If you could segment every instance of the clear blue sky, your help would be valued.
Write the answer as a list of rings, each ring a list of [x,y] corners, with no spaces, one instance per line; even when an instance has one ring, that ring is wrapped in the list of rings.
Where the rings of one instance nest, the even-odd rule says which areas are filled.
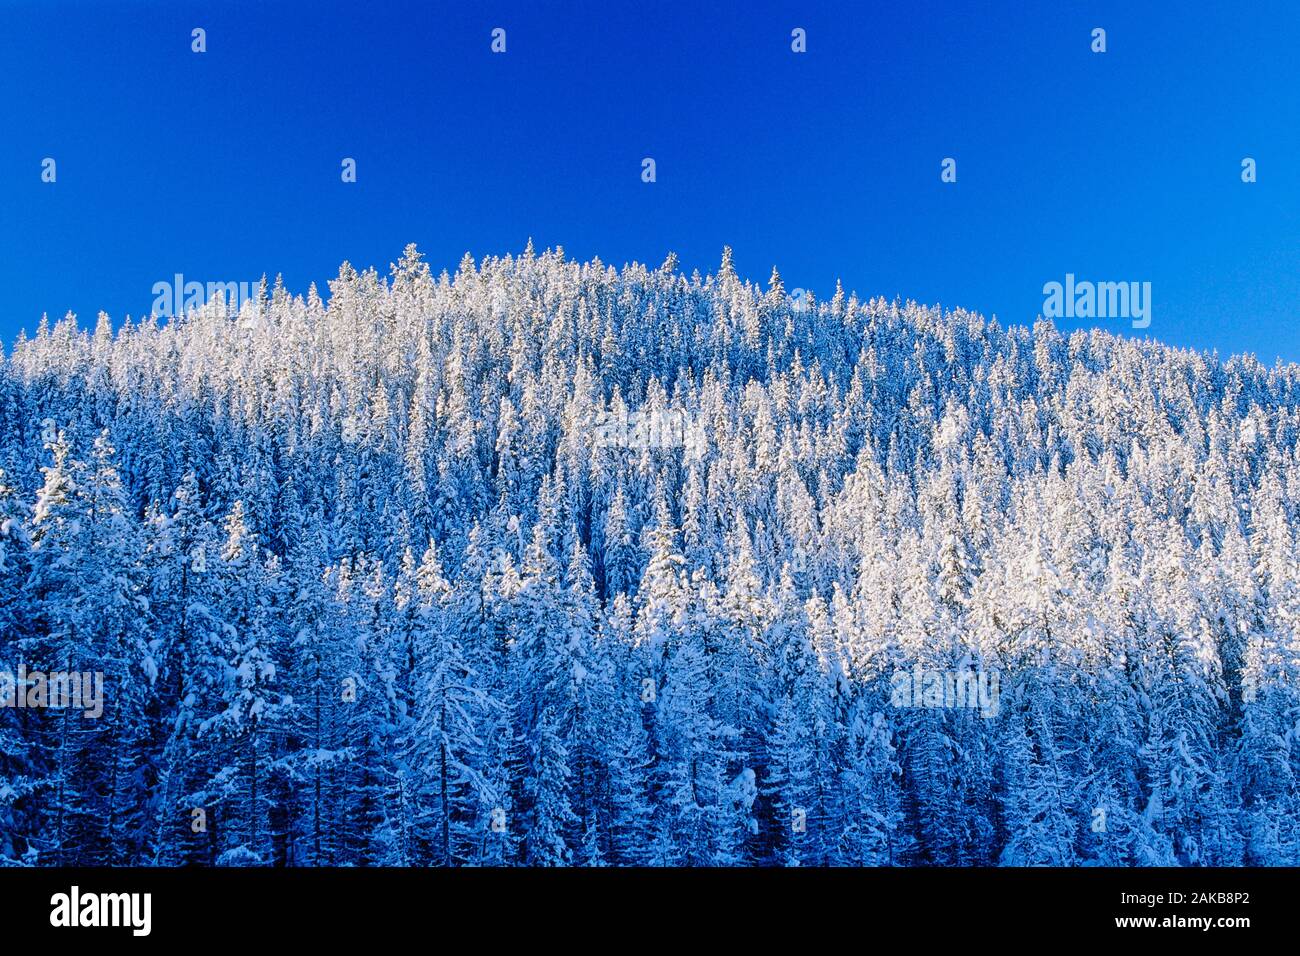
[[[89,324],[101,308],[117,320],[149,311],[153,284],[180,272],[197,281],[238,281],[281,272],[294,292],[333,277],[342,259],[383,270],[414,240],[436,270],[474,256],[562,244],[571,257],[658,262],[673,248],[688,269],[714,269],[723,244],[732,244],[741,273],[763,281],[776,263],[787,285],[829,295],[837,276],[858,292],[966,306],[1009,323],[1031,323],[1043,307],[1042,285],[1072,272],[1081,279],[1151,281],[1154,319],[1146,334],[1174,344],[1300,361],[1300,18],[1295,1],[1228,3],[933,2],[845,3],[691,2],[59,3],[0,3],[0,338],[72,310]],[[942,158],[958,160],[958,183],[940,183]],[[340,182],[341,158],[357,159],[358,183]],[[490,30],[507,29],[507,53],[490,53]],[[1258,160],[1258,183],[1240,182],[1244,156]],[[808,53],[790,52],[792,28],[806,28]],[[206,28],[208,53],[191,53],[192,28]],[[1090,31],[1106,28],[1108,52],[1090,52]],[[42,158],[57,159],[57,183],[41,183]],[[644,156],[656,159],[658,182],[640,181]],[[1096,324],[1133,335],[1120,319]]]

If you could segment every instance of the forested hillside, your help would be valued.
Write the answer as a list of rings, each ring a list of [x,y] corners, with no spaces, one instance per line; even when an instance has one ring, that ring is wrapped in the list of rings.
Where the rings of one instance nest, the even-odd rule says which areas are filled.
[[[10,346],[0,376],[0,670],[103,672],[104,712],[0,706],[0,862],[12,864],[583,865],[1300,864],[1300,555],[1300,367],[1218,358],[1098,333],[1002,327],[973,314],[836,293],[824,302],[739,278],[726,251],[716,276],[682,275],[673,256],[659,268],[580,263],[530,247],[522,255],[462,261],[454,274],[431,272],[411,246],[387,276],[343,266],[326,299],[270,286],[234,315],[215,301],[181,319],[80,328],[70,317]],[[991,708],[899,697],[900,675],[976,675],[998,693]]]

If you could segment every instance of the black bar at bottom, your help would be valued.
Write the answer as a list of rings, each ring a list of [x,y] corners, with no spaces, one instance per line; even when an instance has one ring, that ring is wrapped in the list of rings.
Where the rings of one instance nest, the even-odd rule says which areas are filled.
[[[374,945],[395,934],[439,931],[442,949],[464,934],[485,934],[486,941],[561,944],[568,938],[639,948],[667,942],[689,924],[693,943],[705,935],[746,948],[774,931],[814,944],[838,934],[882,941],[901,933],[918,943],[983,943],[1032,933],[1040,942],[1097,938],[1186,939],[1191,935],[1228,944],[1294,928],[1297,869],[978,869],[738,870],[90,869],[0,869],[0,929],[7,943],[76,933],[83,944],[93,937],[130,939],[145,925],[142,894],[149,894],[147,937],[169,943],[309,942],[338,946],[355,939]],[[117,926],[70,925],[117,921]]]

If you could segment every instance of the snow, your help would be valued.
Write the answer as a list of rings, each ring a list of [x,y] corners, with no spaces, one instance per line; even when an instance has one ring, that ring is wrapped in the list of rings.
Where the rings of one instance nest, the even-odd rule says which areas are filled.
[[[65,320],[18,344],[0,368],[0,661],[105,672],[109,723],[77,729],[76,747],[62,752],[0,708],[0,830],[65,844],[74,862],[96,862],[104,846],[132,847],[139,863],[513,865],[1219,865],[1300,863],[1300,795],[1293,752],[1300,706],[1300,462],[1300,380],[1293,369],[1209,357],[1095,333],[1001,327],[968,312],[844,295],[795,301],[737,275],[729,250],[716,276],[571,261],[552,250],[466,261],[443,279],[410,246],[387,277],[343,266],[328,298],[274,294],[232,316],[206,306],[175,322],[136,324],[105,344]],[[894,705],[890,678],[915,669],[1001,674],[996,715]],[[609,420],[682,422],[643,441],[599,441],[593,430]],[[135,768],[110,824],[97,803],[121,766]],[[187,830],[195,806],[221,820],[210,841]],[[57,830],[65,819],[93,821],[76,834]]]

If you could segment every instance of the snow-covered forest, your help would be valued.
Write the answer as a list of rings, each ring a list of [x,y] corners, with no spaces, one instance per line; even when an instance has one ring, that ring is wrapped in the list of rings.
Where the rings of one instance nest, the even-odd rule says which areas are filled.
[[[1300,367],[1228,360],[1095,332],[1001,326],[972,314],[836,293],[823,301],[738,277],[727,250],[715,276],[683,275],[673,255],[659,267],[581,263],[527,251],[434,273],[411,246],[387,276],[343,266],[326,299],[267,284],[234,315],[216,300],[182,318],[80,328],[71,317],[13,343],[0,368],[0,668],[104,673],[104,711],[0,707],[0,862],[9,864],[528,865],[1246,865],[1300,863],[1300,555]],[[898,677],[922,672],[997,677],[996,708],[900,704]]]

